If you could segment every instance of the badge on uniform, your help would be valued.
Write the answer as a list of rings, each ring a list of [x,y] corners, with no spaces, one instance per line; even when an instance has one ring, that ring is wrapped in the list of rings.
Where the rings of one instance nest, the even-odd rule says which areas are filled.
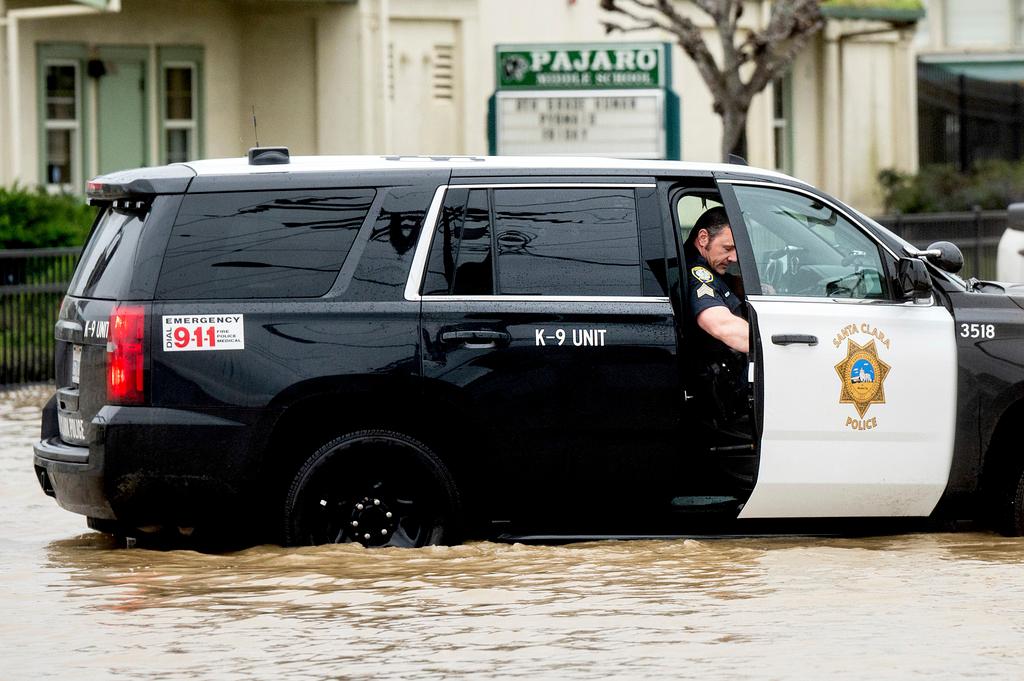
[[[691,270],[692,275],[698,280],[704,284],[707,284],[713,281],[713,275],[708,269],[702,266],[694,266]]]
[[[714,297],[715,294],[714,289],[705,283],[698,288],[696,292],[697,298],[705,296],[709,296]]]

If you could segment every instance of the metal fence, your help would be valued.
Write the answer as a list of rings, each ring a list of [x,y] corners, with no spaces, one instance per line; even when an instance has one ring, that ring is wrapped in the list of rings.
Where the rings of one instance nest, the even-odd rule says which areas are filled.
[[[80,254],[81,248],[0,250],[0,386],[19,383],[54,380],[54,328],[63,296],[66,291]]]
[[[998,242],[1007,225],[1008,212],[1004,210],[996,211],[975,210],[970,212],[917,214],[911,215],[895,215],[876,218],[880,223],[919,248],[923,248],[936,241],[949,241],[957,245],[963,253],[965,262],[963,271],[959,273],[963,278],[974,277],[985,280],[997,279],[996,264]]]
[[[1024,87],[1017,83],[998,82],[960,75],[935,64],[919,63],[917,72],[919,145],[922,165],[948,163],[963,171],[972,168],[977,161],[988,159],[1020,160],[1024,155]]]

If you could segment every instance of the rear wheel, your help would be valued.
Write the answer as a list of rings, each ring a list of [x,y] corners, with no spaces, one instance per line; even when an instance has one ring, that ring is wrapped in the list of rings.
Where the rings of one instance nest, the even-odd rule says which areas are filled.
[[[458,505],[457,491],[443,462],[424,444],[403,434],[380,430],[368,430],[348,434],[327,443],[306,460],[293,479],[285,499],[285,540],[288,545],[310,545],[355,542],[368,546],[416,547],[454,542]]]

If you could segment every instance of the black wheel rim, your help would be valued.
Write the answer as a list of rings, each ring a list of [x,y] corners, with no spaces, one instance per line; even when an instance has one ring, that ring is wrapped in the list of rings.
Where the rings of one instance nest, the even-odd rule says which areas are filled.
[[[323,465],[314,470],[298,501],[300,541],[313,545],[356,542],[368,547],[420,547],[438,540],[443,524],[436,484],[429,470],[401,447],[359,446],[330,451],[325,457]]]

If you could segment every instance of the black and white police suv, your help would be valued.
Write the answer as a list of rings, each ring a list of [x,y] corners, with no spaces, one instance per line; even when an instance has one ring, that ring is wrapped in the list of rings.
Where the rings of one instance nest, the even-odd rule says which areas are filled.
[[[252,150],[248,159],[211,160],[115,173],[89,183],[89,197],[100,211],[56,323],[57,392],[45,408],[33,465],[42,488],[65,509],[87,516],[90,527],[115,533],[206,528],[291,544],[357,542],[367,545],[416,546],[471,538],[688,534],[709,527],[750,527],[749,519],[945,518],[990,520],[1008,534],[1024,532],[1024,459],[1016,433],[1024,417],[1024,292],[956,277],[960,253],[948,243],[920,252],[855,210],[791,177],[738,165],[556,158],[293,158],[278,148]],[[709,361],[687,311],[692,297],[683,240],[703,212],[721,206],[728,212],[739,264],[727,277],[751,332],[736,386],[740,407],[727,414],[703,381]]]

